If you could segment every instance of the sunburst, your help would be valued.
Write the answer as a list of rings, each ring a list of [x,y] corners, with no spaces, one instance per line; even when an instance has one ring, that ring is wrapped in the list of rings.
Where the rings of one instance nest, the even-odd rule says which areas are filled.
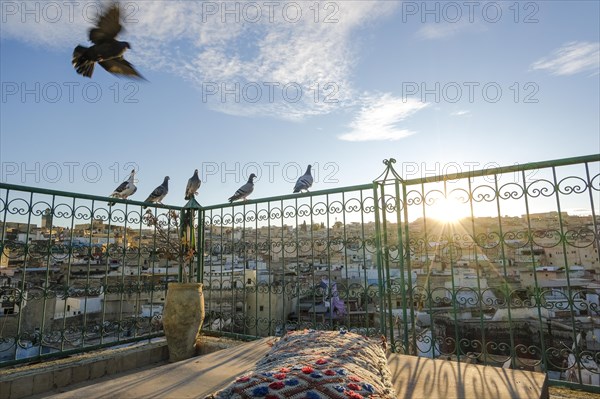
[[[456,199],[450,198],[440,198],[427,209],[427,218],[435,219],[439,222],[446,224],[455,224],[460,220],[469,216],[468,205]]]

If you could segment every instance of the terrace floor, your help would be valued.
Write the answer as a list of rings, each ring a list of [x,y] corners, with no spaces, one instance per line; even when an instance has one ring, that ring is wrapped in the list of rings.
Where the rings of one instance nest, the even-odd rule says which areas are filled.
[[[270,337],[248,343],[211,337],[206,339],[204,351],[212,352],[176,363],[169,363],[164,360],[166,347],[164,342],[150,344],[153,351],[162,351],[163,360],[152,364],[147,355],[138,358],[129,371],[107,370],[114,366],[107,365],[106,375],[99,378],[85,378],[76,383],[30,395],[19,397],[64,399],[71,398],[201,398],[224,387],[237,376],[251,369],[258,360],[269,350]],[[600,399],[600,394],[588,393],[561,387],[548,387],[544,374],[463,363],[392,354],[387,359],[395,384],[397,397],[405,399],[438,398],[448,399],[469,398],[499,399],[503,398]],[[107,351],[108,353],[97,354],[89,353],[84,356],[88,358],[117,358],[117,351]],[[54,366],[35,365],[19,367],[23,369],[45,370]],[[15,397],[3,387],[0,397],[5,398]],[[30,380],[32,385],[37,385],[45,379],[36,377]],[[83,369],[82,362],[73,368],[72,375],[76,375],[76,369]],[[11,374],[3,371],[1,381]],[[117,361],[112,365],[124,363]]]

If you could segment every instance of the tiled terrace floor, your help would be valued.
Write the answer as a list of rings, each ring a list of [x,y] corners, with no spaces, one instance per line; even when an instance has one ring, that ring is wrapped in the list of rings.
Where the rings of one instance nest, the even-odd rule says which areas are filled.
[[[176,363],[157,363],[52,390],[41,394],[29,396],[34,399],[43,398],[65,399],[70,398],[105,398],[109,399],[124,398],[202,398],[206,395],[225,386],[235,376],[252,368],[257,359],[261,358],[269,349],[267,343],[270,339],[265,339],[240,345]],[[388,363],[395,378],[399,398],[408,399],[425,399],[483,398],[487,399],[502,398],[538,398],[544,395],[542,374],[463,364],[438,360],[392,355]],[[582,392],[559,387],[550,387],[549,392],[550,399],[600,399],[600,394]],[[424,376],[409,382],[410,375]],[[456,381],[457,374],[463,383],[459,385]]]

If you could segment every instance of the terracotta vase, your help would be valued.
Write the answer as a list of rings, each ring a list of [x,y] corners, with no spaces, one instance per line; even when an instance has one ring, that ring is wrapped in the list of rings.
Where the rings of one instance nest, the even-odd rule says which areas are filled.
[[[195,346],[197,338],[200,333],[202,325],[205,315],[204,302],[201,283],[169,283],[167,293],[165,307],[163,313],[163,326],[169,350],[169,362],[175,362],[189,358],[195,355],[196,350]]]

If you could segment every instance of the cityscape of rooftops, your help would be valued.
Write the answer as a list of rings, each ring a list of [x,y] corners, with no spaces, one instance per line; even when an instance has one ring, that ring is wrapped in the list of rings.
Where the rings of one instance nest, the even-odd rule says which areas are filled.
[[[200,328],[215,335],[259,338],[304,328],[345,329],[387,338],[393,349],[414,355],[547,373],[552,381],[600,387],[600,23],[599,1],[398,1],[378,0],[186,1],[142,0],[0,1],[0,368],[121,343],[127,344],[162,336],[170,284],[193,282],[202,285],[206,313]]]

